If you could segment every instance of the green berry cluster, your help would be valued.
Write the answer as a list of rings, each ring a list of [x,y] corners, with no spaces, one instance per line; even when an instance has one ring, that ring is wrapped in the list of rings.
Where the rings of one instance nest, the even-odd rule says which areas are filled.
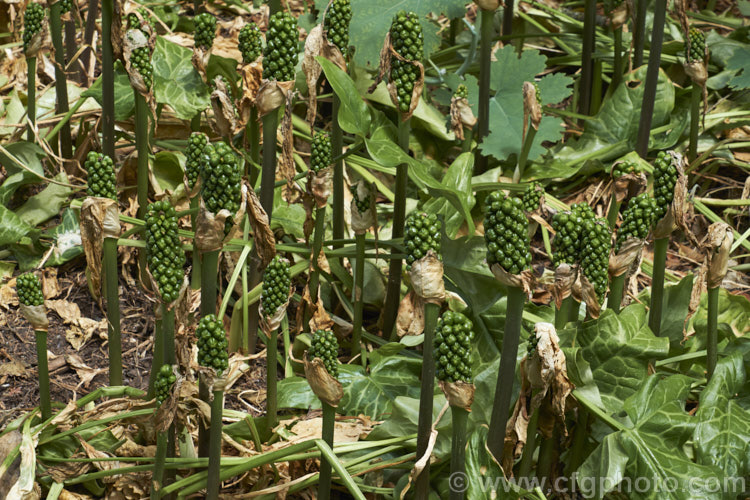
[[[240,31],[238,38],[238,44],[244,63],[249,63],[253,62],[261,55],[262,49],[262,39],[261,34],[257,26],[253,23],[249,23],[244,25]]]
[[[291,81],[295,79],[295,66],[297,61],[298,35],[296,19],[290,14],[286,12],[278,12],[269,18],[269,25],[266,34],[266,45],[264,53],[263,74],[264,79],[280,81]]]
[[[45,16],[44,7],[39,3],[31,2],[33,3],[29,3],[24,13],[23,45],[24,51],[28,50],[30,44],[33,37],[42,30],[43,21]]]
[[[584,222],[595,219],[595,214],[589,205],[585,203],[571,205],[571,211],[559,212],[553,217],[552,226],[556,233],[554,240],[554,249],[553,262],[556,267],[563,263],[574,265],[578,263],[581,253]]]
[[[602,303],[608,287],[608,269],[609,255],[611,248],[611,231],[605,219],[586,219],[583,224],[581,252],[581,271],[593,286],[599,302]]]
[[[155,381],[155,394],[157,402],[161,405],[169,396],[172,388],[177,378],[173,372],[172,365],[166,364],[161,366],[161,367]]]
[[[109,156],[90,151],[87,156],[84,167],[87,172],[88,181],[87,192],[88,196],[107,198],[117,200],[116,179],[114,164],[113,160]]]
[[[195,46],[207,50],[212,47],[216,33],[216,17],[207,12],[196,15],[194,20],[195,28],[194,38]]]
[[[365,199],[360,199],[357,192],[357,186],[352,184],[349,188],[350,192],[354,198],[357,209],[360,213],[365,213],[370,209],[370,205],[371,201],[369,195],[364,198]]]
[[[637,163],[633,161],[624,161],[618,163],[613,166],[612,171],[612,179],[618,179],[624,175],[638,173],[640,170]]]
[[[228,353],[227,351],[228,343],[222,323],[213,313],[201,318],[196,330],[198,353],[198,361],[201,366],[215,369],[218,375],[228,368]]]
[[[407,218],[405,222],[404,241],[404,245],[406,252],[407,271],[414,262],[426,256],[429,250],[433,250],[439,260],[441,257],[441,223],[435,214],[429,214],[418,212],[412,212]]]
[[[527,357],[532,358],[536,352],[539,339],[537,337],[536,332],[532,331],[529,336],[527,348]]]
[[[311,341],[311,346],[308,352],[308,359],[311,361],[316,358],[321,358],[327,371],[333,378],[338,378],[338,361],[337,359],[339,346],[336,338],[332,331],[319,329],[313,335]]]
[[[459,98],[468,99],[468,90],[465,84],[460,84],[456,90],[454,94],[454,98]]]
[[[142,77],[147,88],[150,89],[153,83],[153,69],[151,59],[151,53],[148,46],[142,46],[134,49],[131,53],[131,64],[138,72]]]
[[[27,273],[18,277],[16,281],[16,288],[18,297],[21,304],[28,306],[37,306],[42,305],[44,301],[41,282],[35,274],[31,273]]]
[[[350,0],[333,0],[327,12],[323,22],[323,28],[326,32],[327,39],[339,48],[342,54],[346,55],[349,45],[349,27],[352,16],[352,12]]]
[[[530,267],[531,263],[530,243],[528,231],[528,221],[524,212],[522,200],[518,198],[509,198],[499,191],[495,191],[488,196],[485,202],[487,210],[484,219],[485,241],[487,248],[487,259],[488,265],[498,264],[507,272],[515,275]]]
[[[239,209],[241,198],[241,173],[238,159],[230,147],[224,142],[206,144],[204,151],[204,160],[202,164],[201,175],[202,182],[201,189],[201,195],[208,210],[215,214],[226,208],[233,216]],[[227,218],[227,230],[231,228],[231,222]]]
[[[328,133],[316,133],[311,144],[311,163],[310,167],[313,172],[317,173],[329,167],[332,162],[332,146],[330,136]]]
[[[653,174],[654,182],[653,189],[657,207],[655,213],[655,220],[658,222],[665,216],[672,203],[678,175],[677,169],[673,163],[671,155],[666,151],[659,152],[655,161]]]
[[[138,17],[133,11],[127,17],[127,25],[128,29],[141,29],[141,22]],[[143,20],[152,28],[154,27],[153,22],[148,11],[144,7],[139,7],[137,10]]]
[[[188,140],[188,145],[186,151],[186,162],[185,171],[189,187],[192,189],[195,185],[199,176],[203,160],[204,150],[208,143],[208,138],[204,133],[198,132],[192,132]]]
[[[434,348],[436,363],[436,377],[440,380],[452,383],[460,381],[471,383],[472,379],[471,362],[472,342],[474,337],[473,324],[465,315],[459,312],[446,311],[439,319],[435,329]]]
[[[400,111],[404,113],[408,111],[411,104],[413,89],[420,75],[419,69],[408,61],[421,61],[423,54],[423,35],[421,26],[418,16],[412,12],[400,11],[393,20],[390,31],[393,48],[405,61],[393,58],[391,62],[390,81],[394,83],[397,91]]]
[[[173,206],[165,200],[149,204],[146,215],[146,247],[148,266],[157,285],[165,303],[170,303],[177,299],[184,277],[183,269],[185,257],[178,234],[178,226],[176,212]]]
[[[699,61],[703,61],[705,57],[706,45],[706,36],[704,32],[695,27],[691,27],[688,34],[690,43],[690,48],[688,52],[686,49],[686,57],[688,62]]]
[[[544,193],[541,183],[537,182],[530,183],[525,190],[522,198],[523,208],[525,212],[532,212],[539,209],[541,200]]]
[[[648,235],[649,231],[655,220],[656,201],[646,193],[642,193],[629,201],[626,209],[623,214],[623,222],[619,229],[616,240],[615,251],[619,252],[622,244],[630,238],[635,238],[643,241]]]
[[[263,310],[266,316],[272,317],[283,304],[287,302],[291,285],[290,265],[288,261],[277,254],[267,266],[264,272],[261,299]]]
[[[61,14],[66,14],[64,13],[70,12],[73,6],[73,0],[60,0],[61,6]]]

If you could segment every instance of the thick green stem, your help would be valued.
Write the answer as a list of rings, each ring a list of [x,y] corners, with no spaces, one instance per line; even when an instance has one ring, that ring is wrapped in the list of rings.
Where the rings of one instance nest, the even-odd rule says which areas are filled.
[[[353,358],[359,352],[360,353],[362,366],[366,368],[366,361],[365,350],[361,345],[361,335],[363,319],[363,291],[365,255],[365,234],[355,234],[356,248],[356,256],[354,274],[355,284],[353,288],[353,294],[352,301],[354,308],[351,354]]]
[[[466,429],[469,413],[463,408],[451,406],[452,420],[452,430],[451,457],[451,477],[457,477],[453,474],[465,474],[466,433]],[[465,490],[460,488],[457,489],[451,488],[450,497],[451,500],[463,500],[465,496]]]
[[[155,395],[155,383],[158,372],[163,364],[164,354],[162,327],[163,322],[160,316],[155,319],[154,340],[151,373],[150,372],[148,391],[147,395],[148,399],[152,399]]]
[[[260,143],[260,122],[258,116],[257,108],[253,106],[250,113],[250,118],[246,126],[245,132],[246,138],[246,147],[249,149],[252,161],[257,165],[260,165],[260,156],[261,152]],[[252,168],[248,167],[248,177],[250,181],[250,185],[254,187],[260,172],[257,168]]]
[[[202,253],[201,282],[201,303],[200,308],[201,316],[204,317],[210,314],[216,314],[216,309],[218,281],[218,262],[220,250]]]
[[[613,277],[610,286],[610,291],[609,293],[607,307],[616,313],[620,312],[621,305],[624,293],[624,289],[627,273],[623,273],[622,275]]]
[[[144,220],[148,203],[149,170],[148,166],[150,151],[148,136],[149,110],[144,96],[134,89],[135,111],[135,135],[137,155],[137,192],[138,210],[137,215],[139,219]],[[146,266],[146,254],[145,249],[139,251],[139,263],[141,271],[141,282],[147,283]]]
[[[574,432],[572,444],[569,457],[567,461],[566,473],[569,477],[578,469],[583,462],[586,442],[590,432],[588,428],[590,415],[584,408],[580,408],[576,427]]]
[[[656,239],[654,243],[653,266],[651,294],[651,301],[649,315],[649,327],[656,336],[660,335],[662,313],[664,284],[666,260],[669,238]]]
[[[593,77],[593,55],[596,37],[596,0],[585,0],[584,19],[581,61],[581,74],[579,84],[579,91],[578,112],[583,115],[589,115],[591,108],[591,104]]]
[[[331,134],[332,158],[338,158],[333,167],[332,196],[333,205],[332,230],[333,239],[344,239],[344,179],[343,160],[341,157],[343,149],[343,133],[338,121],[338,116],[340,105],[340,98],[334,92],[333,99]]]
[[[697,157],[697,150],[699,131],[701,116],[701,105],[702,89],[700,85],[693,83],[691,89],[690,114],[690,129],[688,155],[689,162],[692,163]]]
[[[489,112],[490,90],[491,60],[491,53],[494,33],[493,30],[494,10],[480,10],[481,25],[480,46],[480,60],[478,118],[476,138],[477,143],[481,143],[488,134],[489,130]],[[484,172],[487,168],[488,162],[488,158],[477,150],[475,164],[475,174]],[[512,18],[512,1],[506,4],[506,18]],[[510,7],[511,16],[507,16],[507,10]]]
[[[111,36],[111,26],[113,14],[113,0],[102,0],[102,79],[102,149],[103,153],[115,159],[115,115],[114,92],[114,63],[113,50]]]
[[[551,437],[543,439],[540,445],[540,449],[537,464],[537,477],[542,480],[545,480],[550,477],[553,463],[555,459],[557,445],[559,440],[559,436],[557,428],[555,428]]]
[[[175,308],[168,308],[167,304],[162,304],[162,328],[163,344],[164,348],[163,353],[163,363],[172,365],[176,363],[175,340]]]
[[[435,365],[433,353],[433,344],[434,332],[440,311],[440,306],[429,301],[424,308],[424,337],[422,359],[421,384],[419,408],[417,443],[416,454],[418,460],[427,452],[431,431],[433,412]],[[428,460],[425,467],[416,479],[416,499],[427,499],[429,492],[430,469]]]
[[[614,46],[614,62],[613,73],[610,86],[614,91],[622,80],[623,70],[623,61],[622,38],[622,27],[619,27],[613,30]]]
[[[335,418],[335,408],[326,403],[321,401],[323,413],[322,432],[322,439],[333,449]],[[332,467],[330,463],[327,459],[321,459],[319,479],[320,478],[318,494],[318,500],[328,500],[330,497],[331,485]]]
[[[617,201],[617,198],[614,193],[613,193],[611,198],[607,217],[607,221],[610,228],[615,228],[618,218],[621,203]]]
[[[524,172],[530,150],[537,131],[531,124],[531,120],[529,120],[529,126],[523,143],[522,148],[515,171],[513,177],[513,182],[518,183],[522,177]]]
[[[202,268],[201,255],[197,248],[195,240],[193,240],[192,260],[191,281],[191,287],[193,290],[197,290],[201,289],[201,282]],[[190,206],[191,210],[198,210],[200,203],[200,196],[196,196],[190,200]],[[192,214],[191,215],[191,221],[192,229],[195,231],[196,226],[197,212]]]
[[[634,54],[633,57],[633,68],[638,68],[643,64],[643,60],[646,26],[647,0],[636,0],[636,6],[635,23],[633,37]]]
[[[666,1],[656,1],[654,8],[654,17],[646,78],[642,102],[638,133],[637,137],[636,152],[644,159],[647,154],[655,103],[655,99],[660,67],[667,3]]]
[[[278,362],[277,358],[278,354],[278,329],[269,332],[269,338],[267,346],[267,378],[266,383],[267,391],[266,400],[268,427],[269,429],[275,427],[277,423],[277,394]]]
[[[162,484],[165,466],[166,457],[168,445],[168,436],[166,432],[157,432],[157,444],[154,468],[153,470],[152,481],[151,494],[150,496],[151,500],[156,500],[162,497]]]
[[[61,4],[59,0],[51,5],[50,10],[50,32],[55,54],[55,78],[56,100],[56,111],[58,115],[64,115],[68,112],[69,106],[67,90],[67,79],[65,71],[65,56],[62,35]],[[70,159],[72,156],[72,143],[70,123],[68,122],[60,129],[60,154],[65,159]]]
[[[44,330],[35,330],[36,341],[38,372],[40,403],[42,418],[45,421],[51,417],[51,407],[50,384],[47,353],[47,332]]]
[[[119,386],[123,385],[121,336],[117,258],[117,238],[105,238],[103,244],[103,262],[106,288],[108,332],[109,366],[109,382],[111,386]]]
[[[310,285],[310,293],[313,303],[317,302],[318,296],[318,289],[320,281],[320,271],[318,265],[319,256],[321,252],[325,229],[325,217],[326,207],[324,206],[316,209],[315,223],[312,252],[313,258],[313,262],[312,264],[313,270],[310,276],[309,287]]]
[[[566,298],[562,300],[560,308],[555,310],[555,328],[559,330],[560,329],[564,328],[568,321],[571,313],[571,308],[574,300],[571,295]]]
[[[199,419],[198,432],[199,430],[198,441],[198,457],[208,457],[210,448],[210,437],[209,430],[205,426],[202,419]],[[202,376],[199,380],[199,399],[207,404],[211,404],[209,387],[204,383]]]
[[[36,81],[37,57],[26,57],[27,65],[27,116],[30,123],[27,132],[27,142],[34,142],[35,137],[34,130],[36,122]]]
[[[718,359],[718,351],[717,347],[718,341],[718,303],[720,286],[713,288],[708,288],[707,292],[708,298],[707,323],[707,379],[710,380],[715,370]]]
[[[393,246],[391,253],[392,257],[390,263],[383,318],[383,336],[393,340],[395,335],[394,329],[398,305],[400,301],[402,258],[394,258],[393,255],[401,252]],[[408,179],[407,164],[401,164],[396,167],[396,185],[395,183],[392,231],[392,240],[403,237],[406,205],[406,191]],[[399,145],[404,152],[408,154],[409,150],[410,120],[399,121]]]
[[[508,289],[505,326],[500,364],[487,442],[488,449],[499,462],[502,458],[503,452],[505,431],[510,409],[510,405],[515,376],[515,369],[525,296],[522,288],[510,287]]]
[[[589,112],[594,117],[599,111],[602,100],[602,92],[603,82],[602,77],[603,67],[603,63],[601,59],[596,59],[594,63],[593,70],[592,92],[591,97],[591,106]]]
[[[536,448],[538,421],[540,412],[538,408],[531,416],[527,429],[527,437],[518,471],[518,478],[527,478],[529,476],[533,462],[533,458]]]
[[[208,472],[207,481],[207,498],[211,499],[218,498],[221,482],[220,478],[222,445],[222,426],[223,402],[223,391],[214,389],[211,407],[210,439]]]
[[[503,15],[502,36],[508,36],[512,35],[513,20],[514,12],[514,0],[506,0]]]

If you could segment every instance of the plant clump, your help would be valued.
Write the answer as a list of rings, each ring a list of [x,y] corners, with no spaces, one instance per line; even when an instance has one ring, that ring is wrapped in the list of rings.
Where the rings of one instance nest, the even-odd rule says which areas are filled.
[[[602,219],[591,218],[584,221],[582,228],[582,242],[580,256],[581,270],[593,287],[600,305],[602,303],[608,287],[608,266],[611,247],[611,231],[606,220]]]
[[[176,381],[176,376],[173,371],[172,365],[168,364],[161,365],[161,367],[157,375],[154,386],[155,388],[155,396],[158,403],[162,404],[169,396],[173,386]]]
[[[277,254],[267,266],[264,272],[261,299],[264,314],[268,317],[272,317],[282,305],[286,303],[289,297],[289,293],[291,286],[290,266],[288,261]]]
[[[673,163],[671,155],[665,151],[660,151],[654,163],[654,170],[653,174],[654,182],[653,186],[654,192],[654,197],[656,202],[655,219],[657,222],[665,216],[671,206],[677,181],[678,173],[676,166]]]
[[[203,132],[192,132],[188,140],[188,145],[185,153],[186,159],[185,171],[189,188],[194,188],[200,174],[203,158],[204,151],[208,143],[208,138]]]
[[[441,223],[435,214],[429,214],[418,212],[412,212],[407,218],[405,222],[404,245],[406,252],[407,271],[414,262],[426,256],[429,250],[433,250],[439,260],[441,257]]]
[[[346,55],[349,45],[349,27],[352,16],[352,12],[350,0],[334,0],[330,6],[325,16],[323,23],[323,28],[329,41],[338,47],[342,54]]]
[[[280,81],[291,81],[295,79],[295,67],[297,59],[298,36],[296,19],[290,14],[286,12],[278,12],[269,18],[269,25],[266,35],[266,45],[264,53],[263,74],[264,79]]]
[[[257,26],[253,23],[249,23],[244,25],[240,31],[238,38],[238,44],[244,63],[250,63],[255,61],[262,53],[262,39],[261,34]]]
[[[32,39],[37,33],[41,32],[45,15],[44,8],[40,3],[29,3],[24,13],[23,34],[23,45],[24,51],[28,50]]]
[[[116,179],[114,164],[113,160],[109,156],[90,151],[83,165],[87,173],[87,196],[107,198],[117,200]]]
[[[571,211],[559,212],[552,218],[552,226],[556,233],[554,240],[554,249],[553,262],[556,267],[563,263],[574,265],[578,263],[581,252],[584,227],[586,221],[594,220],[595,214],[589,205],[585,203],[571,205]]]
[[[436,360],[436,377],[440,380],[448,382],[461,382],[471,383],[472,379],[471,362],[472,342],[474,338],[473,323],[463,314],[459,312],[447,311],[439,318],[435,331],[434,348]]]
[[[544,193],[542,186],[539,182],[533,182],[527,186],[522,197],[523,209],[527,212],[532,212],[539,209],[542,197]]]
[[[215,369],[218,375],[228,368],[228,341],[221,321],[214,314],[210,314],[202,317],[196,330],[198,353],[198,361],[201,366]]]
[[[195,46],[207,50],[212,47],[216,33],[216,17],[208,12],[204,12],[195,17],[195,32],[194,36]]]
[[[528,231],[528,221],[524,212],[522,199],[506,197],[501,191],[495,191],[488,196],[485,202],[487,209],[484,220],[485,232],[484,236],[487,249],[487,261],[489,266],[497,264],[507,272],[516,275],[529,268],[531,264],[530,242]]]
[[[228,210],[232,217],[239,210],[241,199],[241,173],[238,159],[230,147],[224,142],[206,144],[204,151],[204,157],[201,170],[201,195],[207,209],[215,214],[223,209]],[[227,220],[227,230],[231,227],[230,216]]]
[[[319,329],[312,336],[310,349],[308,351],[308,358],[311,360],[317,358],[321,359],[328,373],[334,378],[338,378],[338,342],[332,331]]]
[[[629,201],[626,209],[623,215],[623,222],[619,229],[616,240],[615,251],[618,252],[624,242],[631,238],[643,240],[647,237],[651,227],[655,221],[656,201],[646,193],[642,193]]]
[[[332,162],[332,146],[330,136],[328,133],[317,133],[314,137],[311,146],[311,156],[310,167],[313,172],[317,173],[329,167]]]
[[[44,302],[41,281],[34,273],[25,273],[17,278],[16,283],[16,289],[18,297],[20,303],[27,306],[41,306]]]
[[[184,277],[183,269],[185,257],[178,234],[177,216],[174,208],[166,199],[149,204],[146,215],[146,247],[148,266],[165,304],[170,303],[177,299]]]
[[[418,16],[412,12],[400,11],[393,20],[390,31],[393,48],[404,60],[394,58],[391,62],[390,79],[395,85],[398,96],[399,110],[403,113],[409,112],[414,87],[420,77],[420,69],[410,62],[421,61],[423,54],[423,35],[421,26]]]

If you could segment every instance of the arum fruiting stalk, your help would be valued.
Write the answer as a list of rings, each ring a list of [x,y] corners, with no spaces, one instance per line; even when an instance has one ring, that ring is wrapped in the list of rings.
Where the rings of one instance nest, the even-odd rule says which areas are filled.
[[[36,340],[40,400],[41,411],[43,420],[49,419],[51,415],[51,408],[50,387],[47,354],[47,321],[41,282],[36,275],[28,273],[18,277],[16,283],[18,297],[20,304],[29,310],[25,315],[34,328]]]
[[[27,67],[27,115],[30,123],[27,133],[27,140],[32,143],[34,139],[34,130],[36,119],[36,43],[35,39],[42,29],[44,17],[44,9],[41,4],[32,2],[28,4],[24,13],[23,44],[23,48],[26,55]]]
[[[467,437],[466,436],[466,431],[469,413],[466,409],[456,406],[451,406],[452,424],[451,461],[451,478],[455,474],[459,473],[463,474],[465,470],[465,457]],[[463,500],[466,492],[459,488],[451,488],[450,500]]]
[[[593,54],[596,41],[596,0],[585,0],[584,14],[583,43],[581,57],[581,75],[579,83],[579,94],[578,109],[580,114],[584,115],[588,115],[591,109],[591,105],[593,78]]]
[[[707,290],[708,308],[707,313],[707,379],[710,380],[715,370],[718,359],[718,333],[719,293],[720,287],[709,287]]]
[[[365,252],[365,234],[356,234],[355,238],[356,256],[354,273],[355,285],[354,283],[352,302],[354,306],[354,312],[352,338],[352,356],[356,356],[360,352],[362,365],[366,367],[366,361],[365,350],[361,345],[361,339],[363,319],[363,295]]]
[[[207,498],[218,498],[218,494],[221,486],[220,473],[220,468],[222,445],[222,431],[223,423],[222,421],[224,394],[222,390],[214,390],[211,408],[210,440],[209,453],[209,464],[207,480]]]
[[[476,135],[477,142],[481,142],[489,133],[489,114],[491,59],[491,53],[493,41],[493,23],[495,11],[481,9],[480,14],[481,25],[480,48],[479,93],[477,131]],[[477,152],[475,167],[475,173],[482,173],[487,169],[488,157],[481,153]],[[504,23],[508,23],[509,32],[512,21],[513,2],[507,2],[505,12]]]
[[[614,60],[612,80],[610,84],[613,89],[616,89],[622,79],[623,69],[623,58],[622,35],[623,31],[621,26],[614,28],[613,26],[614,52]]]
[[[312,250],[313,261],[312,265],[313,271],[310,277],[310,294],[313,302],[316,302],[318,297],[318,289],[320,278],[319,262],[325,231],[325,221],[326,205],[319,206],[316,210],[315,221],[315,225]],[[322,173],[330,167],[332,158],[332,146],[330,136],[325,133],[316,133],[313,139],[311,147],[311,160],[310,169],[313,175],[317,175]]]
[[[107,308],[108,336],[109,364],[109,383],[113,386],[119,386],[123,385],[122,362],[122,353],[120,319],[117,255],[117,238],[105,238],[103,242],[103,264],[105,277]]]
[[[169,432],[157,432],[157,447],[153,472],[150,499],[156,500],[162,497],[163,478],[165,467],[166,457],[169,450]],[[155,395],[157,406],[161,406],[165,402],[169,395],[176,380],[172,365],[168,364],[164,364],[156,371],[155,388]]]
[[[690,115],[690,128],[688,154],[688,161],[693,162],[697,156],[697,145],[701,115],[700,108],[702,93],[702,87],[694,78],[691,88]],[[706,46],[705,33],[695,27],[691,27],[688,31],[687,35],[686,52],[686,60],[689,65],[699,67],[703,66],[706,58]]]
[[[134,89],[135,109],[135,133],[137,156],[137,185],[138,219],[144,220],[148,202],[149,171],[148,164],[150,152],[149,139],[149,112],[145,97],[139,91]],[[146,282],[145,270],[146,266],[146,253],[140,250],[139,255],[139,264],[141,271],[141,278],[143,282]]]
[[[429,301],[424,308],[424,337],[422,358],[421,384],[417,436],[416,456],[420,458],[425,454],[428,448],[432,425],[435,369],[434,350],[434,333],[440,311],[440,306]],[[416,492],[417,498],[427,498],[429,491],[430,465],[428,460],[416,481]]]
[[[112,31],[111,27],[114,8],[114,0],[102,0],[101,13],[102,21],[102,151],[106,155],[114,159],[115,149],[115,134],[114,130],[115,116],[114,93],[114,61],[112,41]]]
[[[67,81],[65,71],[65,56],[62,39],[61,1],[57,1],[50,6],[50,31],[55,54],[55,69],[56,111],[59,115],[63,115],[67,113],[69,107],[67,89]],[[70,123],[66,122],[61,129],[59,134],[61,155],[64,159],[68,159],[72,157],[72,144]]]
[[[36,81],[37,57],[27,57],[26,61],[27,63],[27,115],[30,123],[29,124],[27,132],[27,141],[32,142],[34,141],[34,130],[36,122],[36,97],[35,93],[36,89]]]
[[[38,367],[39,386],[41,411],[43,420],[49,419],[51,415],[51,405],[50,386],[48,365],[47,352],[47,330],[35,330]]]
[[[644,49],[646,34],[646,28],[647,6],[648,2],[639,0],[636,3],[635,21],[633,33],[633,68],[638,68],[643,64],[644,54]]]

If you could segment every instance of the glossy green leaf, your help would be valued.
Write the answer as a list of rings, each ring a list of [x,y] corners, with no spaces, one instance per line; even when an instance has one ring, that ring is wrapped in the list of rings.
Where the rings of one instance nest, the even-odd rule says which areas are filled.
[[[16,213],[20,219],[31,226],[36,226],[58,215],[63,205],[67,203],[70,195],[73,191],[71,188],[59,184],[49,183],[42,191],[28,199],[23,205],[16,210]],[[68,183],[68,178],[64,171],[62,171],[52,179],[62,183]]]
[[[347,132],[364,138],[369,132],[370,126],[370,115],[367,105],[360,95],[352,79],[342,70],[337,66],[328,60],[322,57],[318,57],[317,60],[320,64],[324,72],[326,77],[341,103],[338,116],[339,123],[342,129]]]
[[[21,162],[28,170],[24,169],[17,165],[15,161],[11,160],[5,152],[0,151],[0,162],[6,170],[8,175],[0,187],[0,204],[7,205],[16,190],[24,185],[42,182],[42,177],[44,173],[41,160],[45,155],[42,149],[37,145],[33,143],[22,141],[4,145],[5,150],[17,160]]]
[[[207,108],[210,104],[208,89],[195,69],[191,61],[193,52],[161,37],[157,37],[154,52],[152,57],[155,98],[157,103],[169,105],[174,111],[177,117],[184,120],[189,120],[197,113]]]

